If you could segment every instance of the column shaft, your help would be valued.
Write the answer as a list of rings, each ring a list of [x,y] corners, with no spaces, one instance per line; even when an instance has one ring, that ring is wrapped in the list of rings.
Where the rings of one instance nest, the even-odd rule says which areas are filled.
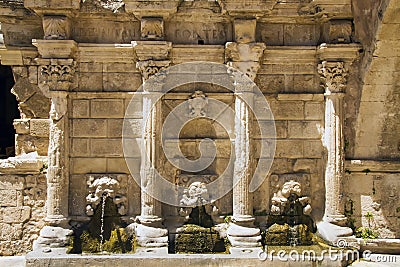
[[[249,181],[251,174],[251,127],[252,117],[250,108],[246,102],[236,94],[235,105],[235,135],[236,133],[235,142],[235,152],[234,175],[233,180],[234,184],[233,193],[233,217],[235,221],[251,221],[255,218],[252,217],[252,201],[250,200],[249,185]]]
[[[160,133],[161,113],[161,101],[156,102],[159,96],[156,92],[149,94],[144,94],[143,101],[143,110],[145,126],[143,130],[143,138],[145,149],[144,154],[142,158],[142,175],[141,186],[142,190],[141,199],[142,204],[141,213],[141,220],[156,220],[156,221],[160,220],[161,214],[161,206],[158,200],[153,197],[152,196],[157,189],[156,180],[157,163],[159,154],[159,146],[160,142],[159,137]]]
[[[341,225],[346,221],[344,214],[342,202],[342,182],[344,167],[344,151],[343,147],[344,143],[343,132],[343,93],[330,93],[326,95],[325,118],[325,132],[324,139],[327,152],[327,164],[325,174],[325,183],[326,193],[325,208],[324,221],[330,222]]]
[[[67,107],[66,93],[58,93],[61,95],[53,95],[52,99],[50,115],[50,120],[49,147],[48,151],[49,159],[47,173],[47,188],[46,219],[52,224],[57,225],[68,219],[68,191],[69,186],[68,181],[68,135],[66,130],[67,117],[66,113]]]

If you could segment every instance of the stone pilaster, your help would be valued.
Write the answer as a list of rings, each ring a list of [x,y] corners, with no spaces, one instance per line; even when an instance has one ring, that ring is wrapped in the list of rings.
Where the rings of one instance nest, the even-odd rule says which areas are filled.
[[[335,242],[338,237],[348,236],[352,234],[352,230],[345,226],[347,219],[344,214],[343,193],[342,185],[344,172],[344,139],[343,134],[344,112],[344,104],[343,99],[347,82],[347,70],[342,62],[331,62],[323,61],[318,67],[318,71],[321,76],[322,83],[325,89],[325,129],[323,142],[327,152],[327,157],[325,173],[325,187],[326,191],[325,200],[325,211],[322,224],[321,222],[318,226],[319,233],[328,241]]]
[[[228,66],[237,69],[248,77],[242,77],[241,82],[236,81],[235,96],[235,158],[233,184],[233,213],[232,222],[229,227],[227,232],[229,240],[232,246],[231,253],[236,254],[244,254],[249,253],[252,255],[259,250],[261,237],[260,230],[253,225],[255,219],[253,215],[252,199],[249,188],[252,172],[252,132],[252,113],[251,106],[253,102],[253,83],[260,65],[260,60],[266,47],[264,43],[250,43],[254,40],[255,28],[255,20],[241,21],[235,21],[235,38],[237,42],[227,43],[225,49],[225,58]]]

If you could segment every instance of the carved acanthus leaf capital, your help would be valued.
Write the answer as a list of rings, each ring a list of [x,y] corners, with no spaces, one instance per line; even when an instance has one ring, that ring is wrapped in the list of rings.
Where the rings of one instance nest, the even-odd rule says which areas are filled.
[[[235,68],[239,70],[243,73],[247,75],[253,82],[258,71],[260,67],[260,60],[266,47],[265,43],[253,43],[245,44],[232,42],[228,42],[225,47],[225,60],[228,66]]]
[[[318,65],[318,72],[322,81],[322,85],[325,89],[326,93],[339,93],[344,92],[345,88],[346,88],[347,82],[348,71],[345,67],[343,62],[332,62],[324,61]]]
[[[151,76],[156,74],[162,71],[167,69],[171,62],[172,61],[166,60],[156,61],[152,60],[148,60],[146,61],[140,61],[136,63],[136,66],[140,71],[142,75],[144,81],[148,80]]]
[[[50,91],[68,91],[72,87],[76,68],[76,62],[72,59],[65,60],[41,60],[39,68],[39,86]]]

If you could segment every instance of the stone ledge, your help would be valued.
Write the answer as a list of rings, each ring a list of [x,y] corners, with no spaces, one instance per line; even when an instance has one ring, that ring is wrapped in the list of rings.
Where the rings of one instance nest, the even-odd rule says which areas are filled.
[[[370,239],[368,240],[358,239],[359,244],[362,251],[369,250],[373,252],[374,253],[379,253],[398,254],[400,250],[400,239]]]
[[[320,102],[324,101],[324,95],[322,94],[278,94],[277,98],[278,100],[293,101],[297,100],[310,101],[320,101]]]
[[[363,160],[346,160],[345,162],[345,166],[346,170],[348,170],[352,172],[364,172],[369,169],[369,172],[390,172],[399,173],[400,171],[400,161],[385,161]]]
[[[15,157],[11,157],[6,159],[0,160],[0,174],[39,174],[40,170],[47,161],[47,157],[42,157],[38,156],[36,152],[31,153]]]

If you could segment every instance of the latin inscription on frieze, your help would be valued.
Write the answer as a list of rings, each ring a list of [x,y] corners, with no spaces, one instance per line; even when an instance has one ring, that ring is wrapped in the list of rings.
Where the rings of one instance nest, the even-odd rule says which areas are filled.
[[[129,43],[133,40],[140,40],[140,22],[136,21],[115,21],[93,20],[88,21],[79,21],[73,29],[73,37],[77,42],[96,43]]]
[[[4,37],[4,42],[6,45],[23,46],[28,46],[32,45],[32,39],[39,39],[43,38],[43,32],[41,24],[35,25],[25,25],[9,24],[3,23],[1,26]]]
[[[214,23],[186,22],[167,22],[166,25],[166,36],[167,40],[175,43],[182,44],[224,44],[228,41],[232,41],[232,25],[229,23]]]

